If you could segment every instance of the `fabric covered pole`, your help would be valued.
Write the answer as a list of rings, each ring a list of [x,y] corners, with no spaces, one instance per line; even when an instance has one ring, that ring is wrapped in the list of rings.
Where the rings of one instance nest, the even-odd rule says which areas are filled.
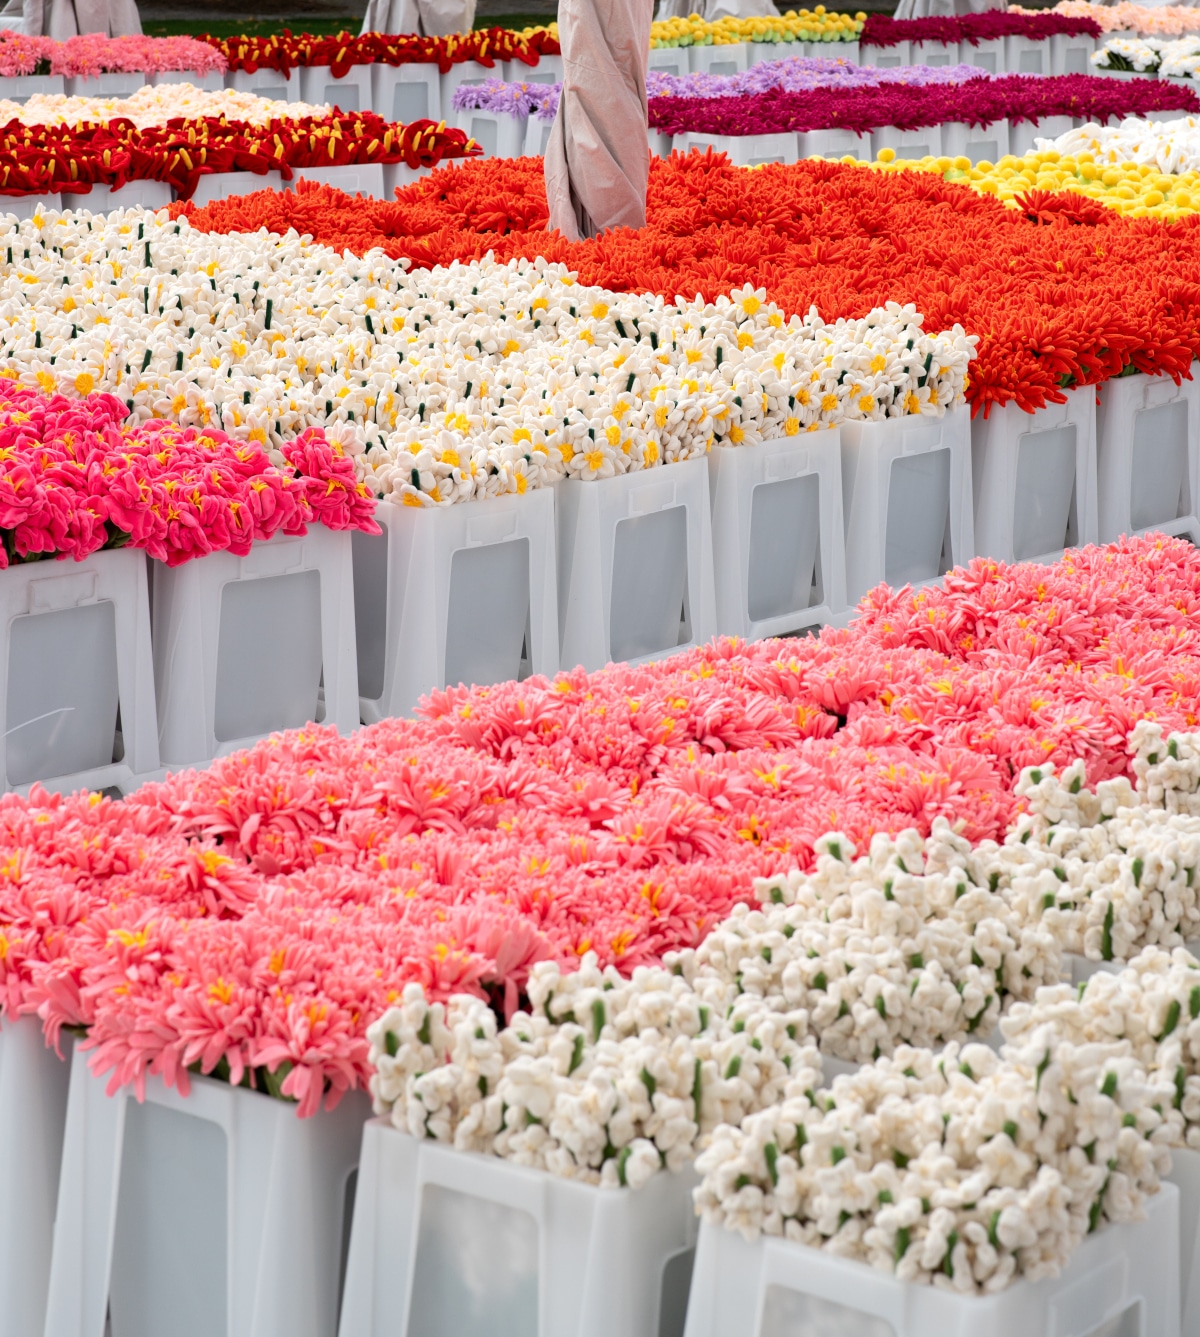
[[[645,223],[649,161],[646,80],[653,0],[559,0],[559,35],[564,67],[561,96],[545,153],[545,176],[550,225],[570,240],[579,240],[615,226],[640,227]]]
[[[425,36],[445,35],[470,31],[474,24],[476,0],[370,0],[366,12],[361,30],[363,34],[374,31],[384,33],[413,33]]]

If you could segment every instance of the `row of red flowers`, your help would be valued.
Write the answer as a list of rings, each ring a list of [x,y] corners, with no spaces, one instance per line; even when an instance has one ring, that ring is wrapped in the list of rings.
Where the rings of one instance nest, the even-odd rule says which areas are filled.
[[[50,396],[0,378],[0,564],[54,557],[81,560],[101,549],[131,545],[172,566],[217,550],[245,555],[253,544],[279,533],[302,534],[313,521],[338,530],[353,528],[375,533],[374,501],[357,481],[353,462],[318,429],[309,429],[283,447],[280,463],[273,463],[260,445],[235,439],[218,430],[199,431],[158,420],[126,427],[126,407],[113,395],[89,394],[83,399]]]
[[[1200,352],[1200,214],[1175,221],[1131,220],[1071,194],[1062,210],[1028,216],[982,194],[927,173],[889,173],[815,160],[743,170],[721,155],[692,153],[651,160],[646,228],[618,229],[579,244],[548,232],[542,160],[482,160],[442,170],[398,192],[397,202],[355,200],[327,189],[255,194],[187,210],[193,226],[215,231],[296,230],[320,242],[362,254],[374,247],[426,267],[495,254],[498,259],[543,256],[578,271],[582,281],[616,289],[708,298],[750,283],[790,313],[805,314],[814,302],[824,318],[858,317],[891,300],[914,303],[932,331],[960,325],[981,337],[967,395],[977,410],[1012,400],[1030,411],[1062,399],[1064,385],[1099,382],[1128,368],[1185,377]]]
[[[191,120],[173,119],[166,124],[139,128],[123,117],[97,124],[32,126],[14,120],[0,129],[0,196],[61,192],[69,196],[87,195],[95,184],[118,188],[132,180],[167,181],[184,200],[190,198],[203,175],[240,170],[260,174],[276,171],[289,181],[295,169],[363,163],[402,163],[410,167],[427,166],[477,153],[464,131],[424,120],[394,125],[372,112],[334,113],[325,116],[278,120],[263,125],[213,118]]]
[[[1094,18],[1077,17],[1055,12],[1036,13],[1012,13],[1000,9],[958,16],[897,20],[883,14],[872,14],[867,17],[859,37],[862,46],[889,47],[905,41],[934,44],[977,43],[1011,36],[1045,41],[1056,35],[1101,37],[1103,31]]]
[[[816,89],[792,92],[777,88],[761,93],[721,98],[657,97],[649,101],[650,126],[667,134],[699,133],[741,135],[845,128],[861,134],[886,126],[911,129],[956,122],[979,126],[1001,121],[1024,122],[1063,116],[1100,123],[1165,111],[1200,112],[1200,102],[1192,88],[1148,79],[1125,81],[1076,74],[1045,78],[1016,75],[974,80],[962,85],[941,84],[917,86],[890,83],[873,87]]]
[[[1200,554],[1185,542],[1152,538],[1074,553],[1050,568],[976,562],[932,591],[872,594],[857,625],[810,639],[712,646],[654,665],[436,693],[416,720],[391,720],[344,739],[319,728],[290,733],[117,802],[95,796],[0,798],[0,998],[9,1015],[36,1012],[52,1040],[62,1025],[86,1026],[96,1069],[136,1084],[152,1072],[185,1087],[190,1065],[231,1075],[267,1068],[305,1114],[367,1079],[365,1028],[412,979],[438,997],[471,989],[511,1014],[534,961],[575,962],[588,949],[625,970],[697,941],[750,890],[753,876],[812,861],[814,840],[834,828],[861,843],[875,830],[923,829],[943,814],[971,839],[1001,835],[1016,814],[1012,783],[1023,766],[1085,758],[1092,781],[1127,770],[1126,737],[1136,720],[1152,714],[1166,729],[1193,727],[1200,684]]]
[[[332,35],[293,34],[287,30],[270,37],[201,37],[222,52],[230,69],[252,72],[265,67],[289,74],[293,68],[308,66],[330,66],[334,77],[343,77],[352,66],[384,63],[395,66],[412,63],[437,64],[444,74],[455,64],[473,60],[491,69],[497,62],[516,61],[535,67],[541,55],[559,55],[559,43],[547,30],[539,29],[527,35],[505,28],[491,28],[440,37],[425,37],[414,34],[365,33],[359,36],[347,31]]]

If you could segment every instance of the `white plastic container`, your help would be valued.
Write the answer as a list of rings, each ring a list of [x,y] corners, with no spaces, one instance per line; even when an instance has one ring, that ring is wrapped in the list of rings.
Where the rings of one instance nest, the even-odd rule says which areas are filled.
[[[1099,533],[1101,542],[1152,529],[1200,541],[1200,379],[1184,380],[1178,386],[1168,377],[1139,374],[1107,380],[1099,388],[1097,425]]]
[[[385,177],[385,165],[380,163],[352,164],[314,168],[295,168],[290,188],[295,189],[301,179],[331,186],[351,195],[359,194],[380,199],[389,198]]]
[[[300,101],[312,104],[328,104],[345,112],[372,110],[372,64],[352,65],[343,77],[334,77],[331,65],[307,66],[299,68]]]
[[[525,156],[544,156],[552,128],[553,122],[544,120],[534,114],[527,118],[523,152]],[[649,131],[650,138],[654,138],[654,131]],[[670,142],[668,138],[667,154],[670,150]]]
[[[1006,61],[1005,38],[980,40],[976,45],[964,40],[960,43],[959,58],[961,63],[971,65],[992,74],[1001,74],[1006,72]]]
[[[15,565],[0,573],[0,624],[6,629],[0,661],[0,700],[5,706],[4,732],[0,742],[0,780],[6,790],[36,782],[65,793],[79,788],[134,787],[137,777],[157,770],[159,763],[154,717],[154,697],[145,554],[140,551],[121,549],[97,552],[81,562],[51,561]],[[117,717],[119,705],[122,730],[118,750]]]
[[[965,156],[974,164],[984,161],[994,164],[1009,152],[1009,126],[1007,119],[980,126],[970,125],[964,122],[946,122],[941,125],[942,153],[951,158]]]
[[[759,63],[777,61],[790,58],[809,58],[821,52],[814,53],[812,43],[790,42],[763,42],[759,43],[746,43],[747,51],[747,68]]]
[[[563,65],[561,55],[540,55],[537,64],[533,66],[528,65],[523,61],[516,59],[505,62],[506,80],[510,82],[546,84],[550,85],[561,81],[563,76]]]
[[[888,68],[896,68],[913,64],[910,41],[902,41],[893,45],[884,47],[872,45],[861,46],[859,63],[865,67]]]
[[[1087,386],[1068,391],[1065,405],[1048,404],[1031,415],[1012,403],[999,407],[992,405],[988,418],[978,415],[971,424],[976,554],[1000,561],[1056,561],[1064,549],[1098,541],[1096,462],[1095,387]]]
[[[33,96],[42,94],[61,95],[65,90],[64,76],[59,75],[30,75],[10,77],[0,80],[0,97],[23,104]]]
[[[858,134],[848,129],[825,129],[802,132],[797,136],[800,158],[819,157],[834,159],[849,155],[859,159],[869,161],[873,158],[872,137],[869,133]]]
[[[845,607],[845,560],[839,430],[834,428],[744,447],[715,448],[708,453],[718,634],[755,640],[826,622]]]
[[[106,1096],[107,1078],[95,1078],[86,1067],[88,1055],[77,1049],[72,1062],[45,1337],[104,1337],[111,1304],[111,1337],[326,1337],[336,1329],[344,1228],[368,1103],[360,1092],[344,1098],[335,1111],[300,1120],[292,1103],[204,1077],[193,1077],[187,1098],[151,1077],[140,1105],[128,1087]]]
[[[371,109],[389,121],[407,124],[417,120],[428,119],[437,122],[442,118],[441,89],[441,75],[437,65],[428,63],[412,63],[394,66],[379,61],[369,66],[371,77],[370,102]]]
[[[226,552],[211,553],[172,569],[156,563],[153,585],[154,674],[157,688],[159,735],[163,765],[179,766],[205,762],[245,746],[270,733],[320,719],[346,733],[359,725],[350,534],[314,524],[305,536],[278,536],[254,546],[245,558]],[[322,683],[324,715],[320,709]]]
[[[15,1021],[6,1021],[0,1033],[0,1180],[5,1186],[0,1198],[0,1291],[4,1295],[5,1332],[42,1334],[49,1283],[52,1241],[66,1116],[69,1064],[45,1045],[39,1020],[30,1016]],[[61,1047],[69,1059],[72,1047],[71,1037],[64,1033]]]
[[[175,197],[170,183],[144,179],[129,181],[119,189],[95,184],[87,195],[64,195],[64,204],[67,209],[86,210],[96,213],[104,213],[119,209],[141,207],[157,211],[170,205]]]
[[[403,1134],[382,1119],[365,1124],[339,1337],[643,1337],[680,1332],[697,1230],[691,1202],[694,1173],[658,1174],[640,1189],[602,1189]]]
[[[1052,72],[1051,41],[1043,39],[1032,39],[1020,36],[1007,36],[1005,40],[1005,67],[1007,73],[1049,76]]]
[[[1200,1152],[1189,1149],[1173,1149],[1171,1153],[1172,1169],[1167,1178],[1178,1189],[1180,1196],[1180,1267],[1181,1289],[1181,1332],[1188,1335],[1200,1332]]]
[[[1035,146],[1034,141],[1038,138],[1052,139],[1067,133],[1075,127],[1072,118],[1065,116],[1046,117],[1035,122],[1025,121],[1009,121],[1009,151],[1013,156],[1021,157],[1033,151]]]
[[[689,49],[684,47],[674,47],[672,48],[653,48],[649,51],[648,68],[670,75],[681,76],[690,73]]]
[[[739,136],[689,132],[676,138],[674,147],[685,153],[693,149],[702,152],[709,148],[726,153],[736,166],[755,166],[767,163],[792,163],[797,161],[799,156],[798,136],[794,133],[785,133]]]
[[[282,101],[301,101],[299,69],[293,69],[289,75],[274,69],[262,68],[252,73],[241,70],[228,70],[225,76],[225,87],[238,91],[251,93],[257,96]]]
[[[522,154],[526,131],[526,117],[474,108],[453,109],[449,114],[453,124],[464,130],[482,149],[485,157],[515,158]]]
[[[375,514],[384,532],[379,537],[358,533],[353,536],[355,611],[361,716],[366,722],[411,714],[422,694],[458,683],[488,685],[537,673],[551,675],[558,671],[558,619],[553,488],[547,488],[444,507],[414,508],[381,501]]]
[[[875,128],[872,135],[873,146],[877,157],[881,150],[889,148],[893,150],[897,158],[918,160],[928,156],[938,157],[942,154],[941,126],[929,126],[916,129],[905,130],[890,126]]]
[[[959,64],[959,43],[911,42],[910,47],[912,64],[930,67],[949,67]]]
[[[557,485],[555,504],[558,552],[560,664],[568,669],[581,665],[590,672],[614,661],[641,662],[705,643],[715,633],[715,603],[707,459],[699,457],[592,482],[568,479]]]
[[[925,584],[940,577],[952,565],[964,564],[974,553],[971,470],[970,409],[964,405],[935,418],[913,416],[876,422],[845,423],[841,426],[843,495],[846,534],[847,598],[851,607],[882,580],[894,587]]]
[[[38,194],[40,195],[0,196],[0,214],[14,215],[21,221],[32,218],[39,212],[43,213],[64,208],[63,197],[59,194]],[[69,209],[73,206],[69,202],[65,207]]]
[[[146,75],[146,82],[152,86],[187,84],[206,91],[218,91],[226,88],[226,73],[221,71],[212,71],[201,74],[195,71],[161,71]]]
[[[657,131],[652,128],[648,127],[647,135],[649,148],[652,155],[667,158],[675,146],[672,136]],[[548,142],[548,136],[543,142]]]
[[[1050,38],[1050,57],[1051,73],[1055,75],[1084,74],[1094,73],[1094,68],[1091,64],[1091,57],[1096,49],[1096,40],[1087,34],[1072,35],[1058,34]]]
[[[385,199],[393,200],[396,189],[409,185],[433,172],[435,168],[429,166],[409,167],[403,162],[383,165]]]
[[[707,46],[701,45],[688,47],[689,68],[691,73],[701,73],[719,76],[733,76],[748,69],[749,58],[748,43],[743,43]]]
[[[1172,1184],[1148,1200],[1145,1222],[1106,1226],[1085,1238],[1059,1277],[1036,1282],[1020,1281],[991,1297],[964,1296],[929,1285],[908,1284],[868,1265],[777,1237],[762,1237],[751,1245],[738,1234],[705,1222],[700,1229],[685,1337],[873,1337],[1177,1337],[1179,1333],[1179,1193]]]
[[[493,80],[503,80],[504,76],[502,63],[492,67],[488,67],[476,61],[468,60],[452,64],[450,70],[440,76],[440,100],[443,116],[449,124],[460,124],[452,118],[459,114],[453,109],[453,95],[457,88],[463,84],[477,85]]]
[[[65,77],[64,82],[64,92],[69,96],[100,97],[128,97],[135,93],[150,82],[150,76],[142,72],[105,73],[84,77]]]
[[[197,207],[230,196],[247,195],[266,190],[284,190],[290,188],[290,182],[285,182],[278,171],[269,171],[262,175],[247,171],[232,171],[205,175],[200,178],[191,199]]]

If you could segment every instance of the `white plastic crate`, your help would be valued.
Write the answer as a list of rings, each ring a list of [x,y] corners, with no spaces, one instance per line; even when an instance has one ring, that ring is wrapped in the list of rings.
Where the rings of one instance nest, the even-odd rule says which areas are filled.
[[[127,1088],[106,1096],[107,1077],[95,1078],[86,1067],[88,1055],[78,1050],[73,1057],[54,1239],[45,1337],[212,1337],[328,1337],[336,1329],[344,1229],[363,1127],[370,1108],[361,1092],[345,1097],[336,1110],[300,1120],[292,1103],[209,1078],[193,1077],[187,1098],[151,1077],[141,1105]]]
[[[910,49],[912,64],[930,67],[949,67],[959,63],[959,45],[955,43],[911,42]]]
[[[1059,1277],[1036,1282],[1020,1281],[994,1296],[964,1296],[929,1285],[907,1284],[868,1265],[778,1237],[762,1237],[751,1245],[736,1233],[706,1222],[700,1227],[685,1337],[842,1337],[1179,1337],[1179,1193],[1170,1183],[1148,1201],[1145,1222],[1104,1227],[1084,1239]]]
[[[291,183],[285,182],[278,171],[272,171],[262,174],[246,171],[230,171],[232,172],[211,173],[200,177],[191,199],[197,207],[226,197],[251,194],[265,190],[286,190]]]
[[[236,91],[248,92],[261,97],[283,101],[301,101],[300,86],[300,71],[294,68],[289,75],[273,69],[261,68],[253,73],[241,70],[229,70],[225,76],[225,86]]]
[[[1085,34],[1073,35],[1057,34],[1050,38],[1050,57],[1051,73],[1055,75],[1088,74],[1095,72],[1090,59],[1096,48],[1095,38]]]
[[[39,212],[44,212],[64,209],[63,198],[60,194],[38,194],[40,195],[0,196],[0,214],[15,215],[20,221],[32,218]]]
[[[389,200],[393,199],[396,189],[409,185],[437,169],[429,166],[409,167],[403,162],[383,165],[385,197]]]
[[[375,112],[389,121],[407,124],[420,119],[428,119],[436,122],[442,119],[441,76],[437,64],[413,63],[395,66],[377,61],[369,67],[371,74],[370,105]]]
[[[1153,111],[1146,113],[1145,119],[1154,123],[1163,123],[1188,118],[1192,113],[1182,109],[1171,109],[1173,110]]]
[[[1200,1332],[1200,1152],[1188,1149],[1172,1149],[1172,1169],[1167,1178],[1178,1189],[1180,1196],[1180,1267],[1181,1289],[1181,1332],[1188,1336]]]
[[[847,42],[816,42],[811,44],[809,54],[821,58],[842,60],[852,64],[862,64],[862,45],[857,41]]]
[[[873,156],[872,135],[868,133],[859,134],[847,129],[825,129],[803,132],[798,135],[798,147],[801,158],[817,157],[836,158],[851,155],[858,159],[871,160]]]
[[[671,48],[652,48],[649,53],[648,68],[670,75],[683,76],[690,72],[688,48],[681,47]]]
[[[348,733],[359,724],[351,536],[314,523],[305,536],[280,535],[255,545],[244,558],[225,552],[210,553],[173,569],[156,563],[153,584],[153,632],[160,746],[163,766],[202,763],[248,745],[273,731],[301,726],[319,718],[323,683],[324,722]]]
[[[971,424],[976,554],[1003,562],[1058,559],[1064,549],[1098,541],[1095,405],[1095,388],[1087,386],[1069,390],[1066,404],[1048,404],[1031,415],[1012,403],[999,407],[993,404],[988,417],[977,416]]]
[[[1040,40],[1019,36],[1007,36],[1005,40],[1005,68],[1008,73],[1048,76],[1052,73],[1052,45],[1050,40]]]
[[[1065,116],[1042,118],[1036,122],[1024,121],[1009,121],[1009,152],[1015,156],[1020,157],[1033,151],[1036,138],[1052,139],[1070,131],[1075,126],[1072,118]]]
[[[640,1189],[602,1189],[403,1134],[384,1120],[373,1119],[365,1125],[339,1337],[650,1337],[677,1337],[682,1331],[696,1227],[691,1201],[694,1173],[658,1174]]]
[[[540,55],[537,65],[531,66],[518,59],[514,59],[505,63],[506,79],[509,82],[552,84],[560,82],[563,76],[563,64],[561,55]]]
[[[976,45],[964,40],[959,46],[959,58],[961,63],[971,65],[993,74],[1001,74],[1006,72],[1005,38],[980,40]]]
[[[927,156],[939,157],[942,153],[941,126],[930,126],[907,130],[891,126],[883,126],[873,130],[872,139],[876,156],[885,148],[892,148],[897,158],[918,160]]]
[[[45,94],[60,95],[65,91],[64,77],[60,75],[30,75],[4,78],[0,81],[0,98],[24,104],[32,96]]]
[[[141,207],[156,210],[169,206],[175,197],[170,183],[142,179],[130,181],[118,189],[95,184],[87,195],[67,195],[63,196],[65,208],[102,213],[124,208]]]
[[[226,73],[221,71],[212,71],[201,74],[195,71],[164,71],[151,73],[146,76],[146,82],[153,86],[188,84],[207,91],[218,91],[226,88]]]
[[[483,150],[483,157],[519,158],[523,150],[526,131],[526,117],[474,108],[454,109],[450,114],[454,124],[464,130]]]
[[[527,117],[523,152],[525,156],[544,156],[552,128],[553,122],[544,120],[535,115]],[[670,150],[670,139],[664,136],[667,141],[667,154]],[[654,139],[655,132],[649,131],[649,138]],[[652,152],[656,151],[652,145]]]
[[[725,153],[736,166],[755,166],[766,163],[792,163],[798,161],[799,149],[797,134],[791,132],[740,136],[689,132],[676,138],[674,147],[685,153],[693,149],[703,152],[708,148]]]
[[[352,65],[343,77],[334,77],[331,66],[302,66],[297,72],[299,76],[300,101],[312,104],[329,104],[345,112],[372,110],[372,64]]]
[[[965,564],[974,554],[971,470],[970,409],[964,405],[936,418],[914,416],[875,422],[844,423],[841,428],[843,495],[846,535],[847,599],[853,607],[869,589],[883,581],[894,587],[923,584],[938,578],[952,565]]]
[[[777,61],[790,58],[809,58],[814,55],[812,43],[792,42],[762,42],[760,43],[746,43],[747,51],[747,68],[759,63]]]
[[[553,489],[547,488],[444,507],[414,508],[381,501],[376,513],[383,535],[354,534],[355,615],[361,715],[368,722],[411,714],[421,695],[450,684],[488,685],[536,673],[550,675],[558,670],[558,619]]]
[[[128,97],[135,93],[150,82],[150,75],[140,72],[128,73],[103,73],[86,77],[65,77],[64,82],[64,92],[69,96],[98,97]]]
[[[707,458],[701,457],[596,481],[565,480],[555,488],[561,665],[569,670],[580,664],[590,672],[610,662],[651,660],[707,642],[715,632],[715,602]]]
[[[1152,529],[1200,540],[1200,379],[1184,380],[1177,386],[1169,377],[1138,374],[1104,381],[1099,388],[1097,423],[1099,536],[1102,542]]]
[[[453,95],[457,88],[463,84],[478,85],[489,81],[503,79],[503,69],[501,64],[490,68],[476,61],[468,60],[452,64],[450,70],[440,76],[440,100],[443,118],[450,124],[455,125],[460,123],[454,119],[458,114],[453,107]]]
[[[861,47],[859,63],[866,67],[887,68],[897,68],[913,64],[913,60],[910,41],[902,41],[893,45],[884,47],[871,45]]]
[[[0,700],[5,706],[4,732],[0,740],[0,781],[6,789],[26,786],[36,780],[53,790],[70,791],[80,788],[133,787],[137,777],[157,770],[159,763],[154,717],[154,697],[145,554],[140,551],[121,549],[97,552],[81,562],[39,562],[11,566],[0,574],[0,623],[6,630],[0,665]],[[119,761],[117,726],[118,706],[121,720]]]
[[[0,1291],[4,1295],[5,1332],[42,1334],[49,1283],[52,1240],[66,1115],[69,1065],[45,1045],[39,1020],[29,1016],[16,1021],[6,1021],[0,1033],[0,1180],[5,1186],[0,1198]],[[64,1033],[61,1047],[69,1059],[72,1046],[71,1037]]]
[[[331,186],[351,195],[359,194],[382,199],[390,197],[385,178],[385,165],[380,163],[367,164],[350,164],[337,166],[313,168],[295,168],[291,186],[294,190],[301,179]]]
[[[652,155],[667,158],[676,146],[671,136],[648,127],[648,145]],[[548,135],[543,141],[543,155],[545,150],[545,145],[548,141]]]
[[[702,45],[693,46],[688,49],[689,68],[692,73],[701,73],[719,76],[733,76],[748,69],[748,43],[731,44],[706,46]]]
[[[754,640],[825,622],[845,607],[845,561],[839,431],[835,428],[765,442],[753,447],[717,448],[708,453],[718,634]]]
[[[970,125],[964,122],[946,122],[941,125],[942,153],[951,158],[966,156],[974,164],[984,161],[994,164],[1009,152],[1009,126],[1006,119],[985,125]]]

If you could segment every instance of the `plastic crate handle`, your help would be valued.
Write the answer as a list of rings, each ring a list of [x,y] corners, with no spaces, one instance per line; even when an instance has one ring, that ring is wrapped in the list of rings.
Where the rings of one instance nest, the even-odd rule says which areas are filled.
[[[909,1337],[905,1325],[904,1286],[894,1278],[875,1273],[859,1264],[849,1263],[812,1248],[789,1241],[766,1238],[760,1292],[760,1311],[754,1332],[761,1331],[762,1308],[769,1286],[775,1285],[844,1306],[889,1323],[898,1337]],[[933,1337],[932,1333],[920,1337]]]

